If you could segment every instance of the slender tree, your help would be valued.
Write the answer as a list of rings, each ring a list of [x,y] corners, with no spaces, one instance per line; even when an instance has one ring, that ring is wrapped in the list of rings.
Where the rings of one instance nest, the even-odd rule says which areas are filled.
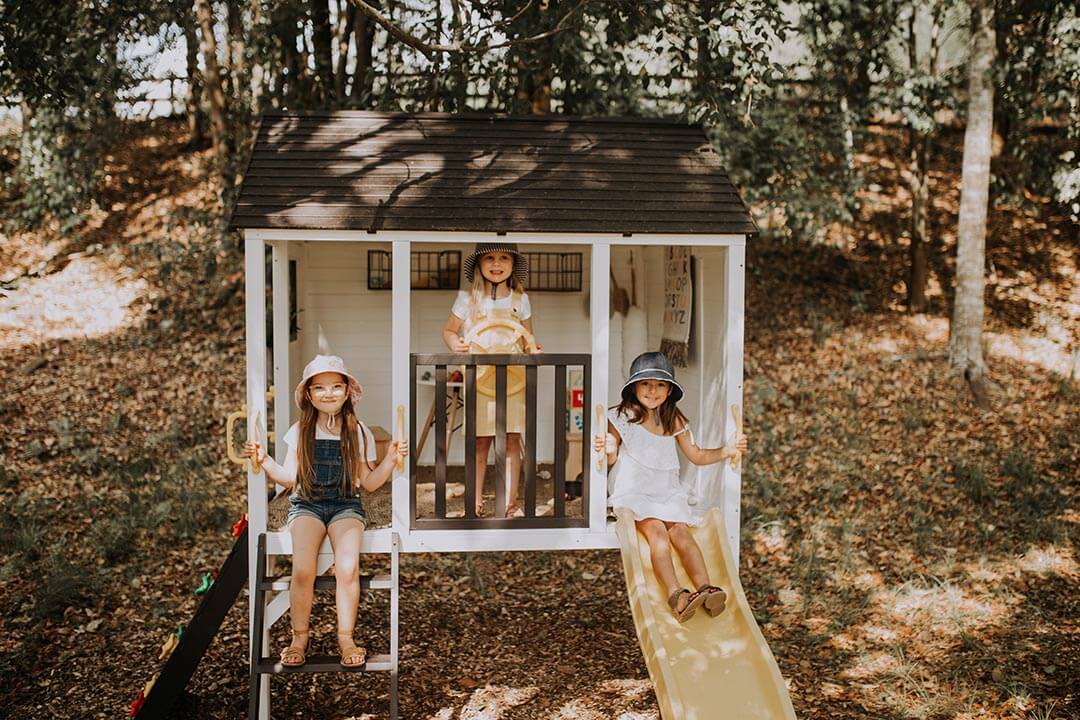
[[[215,20],[210,0],[195,0],[195,9],[201,33],[200,47],[202,52],[204,71],[204,79],[209,107],[210,125],[212,139],[219,162],[223,164],[228,160],[229,145],[226,100],[217,58],[217,45],[214,33]]]
[[[951,366],[968,381],[977,403],[982,407],[988,407],[986,388],[986,369],[982,351],[982,328],[984,316],[985,251],[991,155],[992,151],[995,40],[992,0],[972,0],[972,16],[970,45],[968,114],[964,140],[961,196],[958,231],[956,296],[950,334],[949,354]]]

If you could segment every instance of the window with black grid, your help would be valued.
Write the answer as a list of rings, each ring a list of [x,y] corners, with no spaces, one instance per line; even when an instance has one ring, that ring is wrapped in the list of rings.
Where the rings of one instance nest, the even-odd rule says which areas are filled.
[[[530,260],[528,290],[533,291],[564,292],[578,292],[582,291],[583,254],[579,252],[528,252],[523,254]]]
[[[410,265],[410,289],[429,290],[455,290],[459,288],[460,281],[461,253],[456,251],[412,251]],[[368,250],[368,290],[388,290],[392,288],[392,257],[390,251],[376,250]]]

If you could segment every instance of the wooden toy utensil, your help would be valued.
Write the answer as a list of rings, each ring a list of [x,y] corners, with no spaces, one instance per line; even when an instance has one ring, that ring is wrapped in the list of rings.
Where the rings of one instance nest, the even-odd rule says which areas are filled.
[[[734,419],[736,427],[736,439],[743,434],[743,426],[741,410],[740,406],[734,403],[731,407],[732,415]],[[731,467],[738,468],[741,462],[742,453],[736,450],[736,453],[731,457],[730,462]]]
[[[249,441],[260,444],[265,448],[265,434],[262,430],[262,415],[261,411],[257,411],[254,417],[249,420],[248,435]],[[253,473],[258,474],[262,471],[257,451],[250,457],[251,468]]]
[[[603,404],[598,403],[596,406],[597,430],[606,440],[607,429],[607,424],[606,415]],[[603,472],[605,467],[607,453],[606,449],[598,454],[596,468],[598,472]]]
[[[405,435],[405,422],[404,418],[405,410],[403,405],[399,405],[397,409],[397,438],[400,443]],[[399,473],[404,471],[404,458],[399,458],[396,464],[397,470]]]

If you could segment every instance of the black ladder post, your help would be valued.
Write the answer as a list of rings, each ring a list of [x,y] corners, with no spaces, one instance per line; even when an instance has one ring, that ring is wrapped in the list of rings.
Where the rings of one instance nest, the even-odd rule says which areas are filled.
[[[266,538],[265,533],[260,533],[257,542],[257,554],[255,587],[253,628],[251,640],[251,649],[249,713],[249,720],[259,720],[261,693],[262,674],[259,668],[259,662],[262,655],[262,642],[264,631],[265,608],[266,544]]]

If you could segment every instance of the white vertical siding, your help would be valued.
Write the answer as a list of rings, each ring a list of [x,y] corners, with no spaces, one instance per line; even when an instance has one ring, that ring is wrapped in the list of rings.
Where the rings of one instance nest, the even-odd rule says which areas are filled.
[[[294,385],[299,379],[301,369],[316,352],[341,355],[365,388],[359,415],[364,421],[392,431],[391,366],[391,292],[367,290],[367,250],[372,249],[390,250],[390,243],[305,242],[298,292],[300,300],[301,356],[292,363]],[[530,292],[535,334],[547,352],[589,353],[590,341],[585,291],[578,293]],[[457,291],[416,290],[411,293],[411,351],[415,353],[446,352],[441,333]],[[540,428],[552,428],[551,371],[541,372]],[[583,283],[587,292],[590,265],[588,247],[566,245],[544,246],[524,246],[525,250],[584,252]],[[433,389],[422,385],[418,393],[418,424],[423,422],[432,401]],[[541,435],[537,458],[542,462],[550,462],[553,455],[553,437],[550,431]],[[461,250],[463,260],[472,250],[472,245],[415,245],[413,250]],[[450,463],[463,463],[463,436],[459,433],[453,441]],[[433,439],[430,434],[420,462],[427,465],[433,462]]]

